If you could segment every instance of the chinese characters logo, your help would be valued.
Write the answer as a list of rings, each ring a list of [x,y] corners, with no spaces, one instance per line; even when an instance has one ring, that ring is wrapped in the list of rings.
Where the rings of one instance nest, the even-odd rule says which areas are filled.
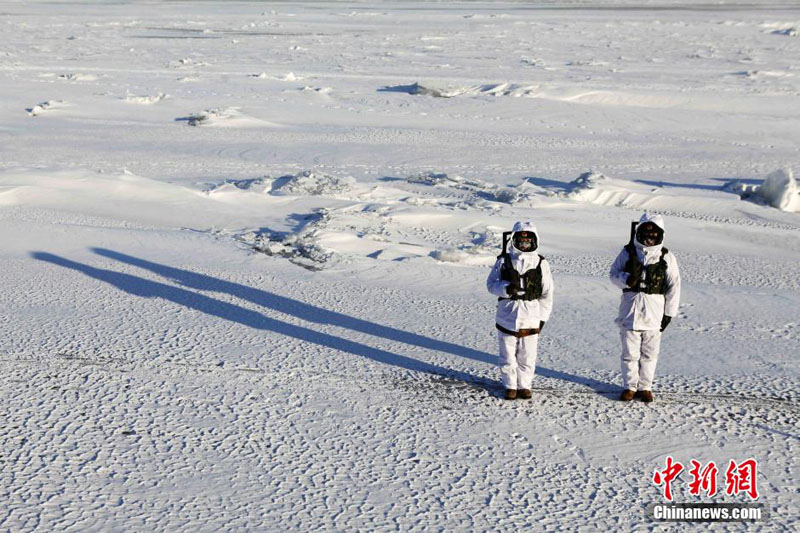
[[[759,496],[757,489],[757,460],[750,458],[737,464],[735,460],[730,460],[724,475],[725,485],[725,494],[735,496],[741,493],[747,494],[752,500],[756,500]],[[689,494],[698,496],[702,493],[709,497],[713,497],[718,492],[717,479],[719,471],[716,464],[712,461],[704,465],[692,458],[691,467],[688,472],[691,479],[688,484]],[[668,455],[664,470],[655,470],[653,477],[653,483],[662,488],[664,499],[673,502],[673,490],[672,485],[678,478],[685,467]]]

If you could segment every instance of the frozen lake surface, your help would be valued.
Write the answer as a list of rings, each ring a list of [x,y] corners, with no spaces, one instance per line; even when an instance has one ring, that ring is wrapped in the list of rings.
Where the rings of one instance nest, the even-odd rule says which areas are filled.
[[[678,501],[745,502],[748,496],[724,494],[724,468],[732,460],[758,459],[758,499],[772,510],[763,530],[796,530],[800,327],[800,202],[795,178],[800,170],[800,9],[795,2],[125,2],[5,2],[0,0],[0,233],[3,428],[0,432],[0,528],[15,531],[551,530],[654,529],[644,508],[663,499],[652,478],[668,457],[719,465],[721,495],[689,496],[687,471],[673,487]],[[681,311],[664,334],[653,403],[620,403],[618,292],[607,271],[644,209],[665,216],[665,244],[678,258],[683,278]],[[496,362],[495,301],[483,285],[505,232],[518,220],[534,220],[556,283],[554,312],[541,338],[532,401],[504,401]],[[739,522],[719,526],[720,531],[746,529]]]

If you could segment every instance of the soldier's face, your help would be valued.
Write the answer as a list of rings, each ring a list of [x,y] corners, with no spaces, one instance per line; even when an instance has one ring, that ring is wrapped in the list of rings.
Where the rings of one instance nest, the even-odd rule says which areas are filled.
[[[644,246],[653,246],[659,243],[661,232],[659,228],[652,222],[647,222],[642,225],[638,232],[639,240]]]
[[[515,242],[515,246],[520,250],[524,252],[532,250],[533,243],[532,236],[525,234],[521,234],[516,237]]]

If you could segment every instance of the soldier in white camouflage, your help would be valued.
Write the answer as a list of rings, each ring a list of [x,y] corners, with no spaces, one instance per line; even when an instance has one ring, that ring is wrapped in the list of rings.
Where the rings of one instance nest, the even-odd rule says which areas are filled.
[[[611,267],[610,276],[612,282],[622,290],[619,312],[616,321],[620,328],[622,345],[621,370],[624,390],[619,398],[625,402],[637,398],[648,403],[655,400],[651,390],[660,349],[661,335],[678,311],[680,295],[681,279],[676,258],[663,244],[665,226],[662,216],[645,214],[639,220],[630,243],[623,248]]]
[[[508,240],[504,238],[503,249],[487,279],[486,285],[489,292],[498,297],[496,316],[496,327],[498,331],[499,361],[506,399],[529,399],[532,395],[531,389],[535,368],[539,335],[550,315],[553,303],[553,281],[549,265],[545,259],[537,253],[539,239],[536,227],[530,222],[516,222]]]

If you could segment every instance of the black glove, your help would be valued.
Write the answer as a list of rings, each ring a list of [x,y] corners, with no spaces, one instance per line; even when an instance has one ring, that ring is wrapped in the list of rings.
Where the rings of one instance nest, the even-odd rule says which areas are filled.
[[[631,272],[626,279],[626,283],[629,288],[634,288],[638,284],[641,279],[642,269],[641,264],[637,263],[631,268]]]
[[[665,315],[664,315],[661,322],[661,326],[660,331],[663,332],[670,323],[672,318],[672,317]]]
[[[509,283],[506,288],[506,294],[510,297],[516,296],[517,292],[521,289],[520,288],[519,286],[513,283]]]

